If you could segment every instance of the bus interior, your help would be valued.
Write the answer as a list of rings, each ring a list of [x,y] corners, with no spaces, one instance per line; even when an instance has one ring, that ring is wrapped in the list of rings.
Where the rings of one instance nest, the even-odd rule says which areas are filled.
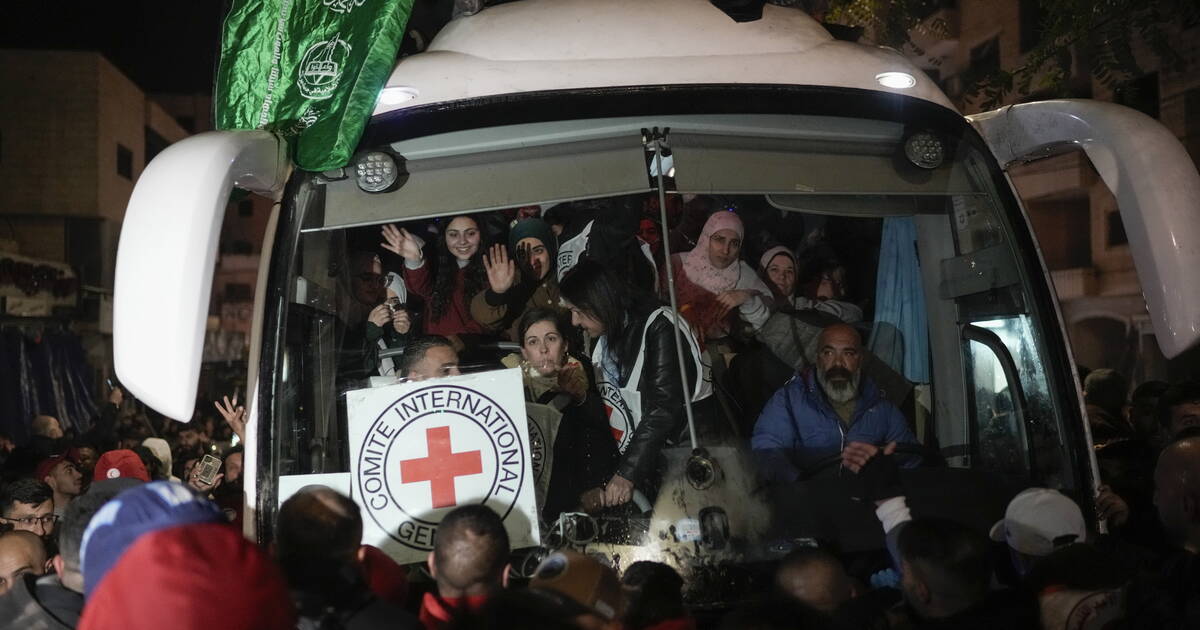
[[[367,383],[346,371],[356,350],[342,344],[343,331],[366,315],[353,299],[356,251],[379,254],[383,271],[401,272],[403,260],[380,248],[382,225],[396,225],[425,238],[428,256],[440,224],[465,213],[479,218],[484,244],[499,243],[517,216],[541,216],[559,231],[560,242],[594,221],[617,236],[609,257],[632,286],[661,295],[668,255],[688,251],[708,213],[733,210],[746,226],[740,258],[758,272],[763,251],[781,244],[797,256],[798,285],[839,284],[836,297],[862,309],[855,322],[870,357],[864,370],[901,410],[919,443],[902,447],[921,464],[903,473],[913,513],[951,516],[985,530],[1000,517],[1009,498],[1026,486],[1056,487],[1079,498],[1090,488],[1089,448],[1058,313],[1028,222],[990,153],[966,123],[928,128],[893,120],[837,116],[695,114],[518,123],[374,143],[343,170],[301,175],[286,193],[272,257],[266,329],[279,331],[264,341],[263,381],[272,393],[258,423],[272,477],[350,471],[344,394]],[[716,442],[667,448],[664,484],[651,511],[562,514],[541,523],[542,548],[574,547],[623,565],[642,558],[671,562],[684,574],[692,601],[709,599],[714,582],[735,583],[731,567],[755,567],[806,543],[827,546],[852,559],[850,570],[864,576],[886,564],[882,533],[871,506],[854,501],[837,457],[819,462],[796,484],[766,484],[757,477],[749,439],[765,399],[813,361],[802,334],[827,321],[799,311],[788,314],[782,335],[768,338],[743,326],[704,351],[724,429]],[[497,370],[519,346],[501,333],[462,340],[462,372]],[[272,522],[275,484],[260,485],[259,519]],[[391,167],[390,182],[364,177],[365,166],[382,163]],[[700,522],[700,536],[687,538],[676,527],[684,517]]]

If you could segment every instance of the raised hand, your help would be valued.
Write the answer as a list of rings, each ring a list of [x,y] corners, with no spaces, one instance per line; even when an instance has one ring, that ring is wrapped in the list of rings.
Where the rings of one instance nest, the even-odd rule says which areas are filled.
[[[229,396],[224,396],[223,401],[214,401],[214,405],[231,429],[238,436],[240,443],[245,443],[245,417],[246,411],[244,406],[239,406],[236,395],[231,402]]]
[[[497,244],[491,247],[490,253],[484,255],[483,260],[491,290],[495,293],[502,294],[512,288],[516,281],[517,274],[515,262],[509,258],[505,245]]]
[[[424,259],[418,239],[404,229],[386,223],[382,228],[382,235],[385,240],[381,245],[384,249],[400,256],[409,261],[419,261]]]

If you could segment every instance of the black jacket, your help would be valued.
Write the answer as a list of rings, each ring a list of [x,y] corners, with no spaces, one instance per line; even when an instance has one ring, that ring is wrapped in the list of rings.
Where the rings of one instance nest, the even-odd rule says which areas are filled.
[[[616,473],[629,480],[639,489],[646,491],[648,485],[656,485],[656,471],[662,459],[662,449],[685,440],[687,435],[685,400],[691,396],[697,376],[690,346],[684,341],[684,354],[688,391],[683,388],[675,345],[675,333],[671,319],[659,316],[647,328],[642,373],[638,388],[641,398],[642,417],[617,465]],[[607,344],[618,365],[621,387],[629,382],[634,364],[641,349],[642,331],[649,316],[655,311],[651,308],[629,316],[627,324],[620,333],[607,339]]]
[[[574,511],[580,502],[580,495],[587,490],[602,486],[611,478],[618,456],[615,442],[606,418],[604,406],[596,386],[591,362],[587,357],[571,355],[582,363],[588,382],[587,397],[579,404],[568,404],[563,410],[553,448],[551,476],[542,514],[547,522],[553,523],[562,512]],[[551,391],[546,393],[536,402],[547,404],[558,392]]]
[[[1178,551],[1175,555],[1167,559],[1156,574],[1138,576],[1130,584],[1127,592],[1126,611],[1129,628],[1151,628],[1168,630],[1200,627],[1200,556],[1184,551]]]

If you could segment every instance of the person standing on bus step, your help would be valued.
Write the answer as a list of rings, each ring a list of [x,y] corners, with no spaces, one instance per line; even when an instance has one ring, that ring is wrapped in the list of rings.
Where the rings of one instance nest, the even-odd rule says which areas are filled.
[[[560,299],[558,283],[554,268],[557,252],[556,238],[549,225],[539,218],[529,218],[517,221],[509,233],[507,251],[502,244],[493,245],[489,254],[483,257],[489,287],[474,296],[471,302],[471,316],[487,329],[512,336],[514,325],[524,312],[536,308],[558,309]]]
[[[696,247],[689,252],[672,255],[672,263],[680,312],[704,341],[726,337],[732,329],[728,315],[734,312],[753,331],[757,331],[771,315],[772,292],[750,266],[739,258],[745,231],[742,220],[732,211],[718,211],[708,218],[700,235]]]
[[[861,335],[848,324],[835,324],[824,328],[818,338],[817,353],[813,367],[798,375],[778,390],[764,408],[755,424],[751,445],[758,456],[767,481],[792,482],[803,478],[803,468],[829,456],[841,453],[856,442],[878,445],[890,442],[917,443],[900,410],[885,398],[872,380],[862,374],[861,366],[863,353]]]
[[[686,441],[687,432],[686,401],[691,400],[698,432],[712,417],[712,386],[696,340],[686,321],[658,303],[651,295],[635,290],[594,261],[584,259],[562,279],[561,288],[564,304],[571,313],[572,324],[583,328],[596,342],[592,355],[598,387],[608,411],[612,433],[620,451],[615,474],[607,481],[602,499],[604,507],[620,506],[633,500],[635,488],[650,501],[656,495],[664,459],[662,448]],[[680,329],[686,373],[681,374],[676,348],[676,325]]]
[[[469,305],[474,296],[485,288],[487,279],[482,259],[485,246],[480,223],[474,216],[461,215],[444,222],[434,247],[437,257],[436,268],[432,270],[422,251],[420,240],[406,230],[392,225],[382,226],[383,248],[404,258],[404,278],[410,291],[422,297],[425,301],[424,332],[433,335],[452,337],[465,334],[478,335],[486,332],[485,328],[471,316]]]

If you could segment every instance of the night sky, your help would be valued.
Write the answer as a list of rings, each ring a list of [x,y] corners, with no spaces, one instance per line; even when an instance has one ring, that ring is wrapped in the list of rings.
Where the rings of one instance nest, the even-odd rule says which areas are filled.
[[[107,2],[59,2],[43,0],[10,0],[4,2],[3,17],[0,21],[0,47],[11,48],[94,50],[101,52],[145,91],[186,93],[211,92],[219,41],[221,21],[228,0],[118,0]]]

